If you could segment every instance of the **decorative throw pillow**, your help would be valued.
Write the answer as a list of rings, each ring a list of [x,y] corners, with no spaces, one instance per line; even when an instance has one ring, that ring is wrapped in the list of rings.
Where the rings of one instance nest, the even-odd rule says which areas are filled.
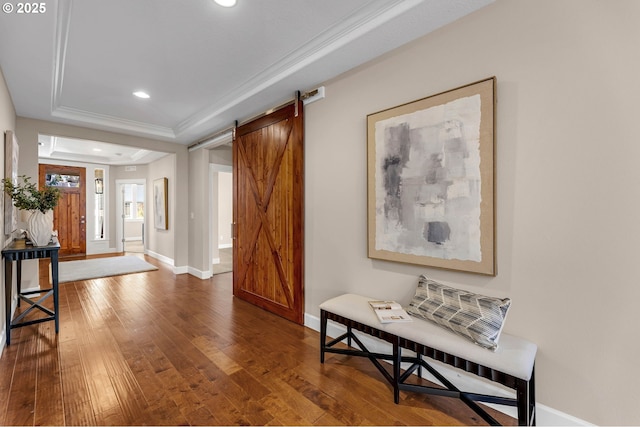
[[[409,314],[418,317],[432,321],[470,339],[477,344],[488,349],[495,350],[498,345],[498,341],[511,301],[508,297],[504,299],[489,297],[446,286],[420,275],[415,295],[406,309]]]

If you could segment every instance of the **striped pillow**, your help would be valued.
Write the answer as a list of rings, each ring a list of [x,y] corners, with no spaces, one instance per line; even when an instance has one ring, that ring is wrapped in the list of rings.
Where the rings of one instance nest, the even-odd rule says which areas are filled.
[[[429,279],[424,276],[420,276],[415,295],[406,309],[409,314],[421,318],[432,321],[457,333],[488,349],[495,350],[498,345],[498,340],[511,302],[509,298],[502,299],[485,296],[446,286]]]

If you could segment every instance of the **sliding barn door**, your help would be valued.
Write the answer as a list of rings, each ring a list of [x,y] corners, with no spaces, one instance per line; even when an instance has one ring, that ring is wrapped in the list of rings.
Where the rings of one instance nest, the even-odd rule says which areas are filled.
[[[233,145],[234,201],[234,213],[233,280],[235,296],[302,325],[304,307],[303,264],[303,130],[302,103],[298,102],[298,109],[291,105],[237,128]]]

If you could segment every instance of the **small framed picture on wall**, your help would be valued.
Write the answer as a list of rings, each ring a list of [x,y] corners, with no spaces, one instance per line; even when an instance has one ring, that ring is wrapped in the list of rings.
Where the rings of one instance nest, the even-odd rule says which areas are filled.
[[[14,132],[7,130],[5,133],[5,178],[9,179],[15,184],[17,184],[18,174],[18,158],[19,148],[17,139]],[[10,197],[3,191],[4,203],[5,225],[5,235],[10,235],[13,231],[17,229],[18,223],[18,214],[17,209],[14,205]]]
[[[168,230],[168,180],[167,177],[153,180],[153,195],[154,217],[154,221],[155,229],[162,230]]]

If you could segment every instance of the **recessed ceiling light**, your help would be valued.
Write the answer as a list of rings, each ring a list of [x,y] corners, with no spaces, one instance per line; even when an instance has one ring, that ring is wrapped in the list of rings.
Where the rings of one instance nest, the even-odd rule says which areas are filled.
[[[143,91],[135,91],[137,92],[133,92],[133,95],[140,98],[146,99],[150,98],[150,95]]]
[[[231,7],[235,5],[236,4],[236,0],[213,0],[219,5],[225,7]]]
[[[93,148],[93,151],[97,152],[101,152],[102,150],[99,148]]]

